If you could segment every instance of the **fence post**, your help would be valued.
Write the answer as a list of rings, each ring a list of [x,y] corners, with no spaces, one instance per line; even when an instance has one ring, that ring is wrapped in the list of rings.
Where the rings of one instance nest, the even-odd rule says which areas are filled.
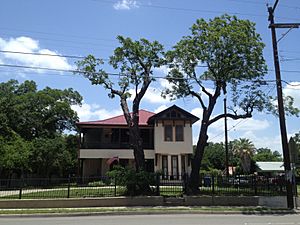
[[[22,191],[24,183],[24,179],[22,175],[20,181],[19,195],[19,199],[23,198],[22,197]]]
[[[114,195],[116,198],[117,194],[117,179],[115,175],[114,177]]]
[[[67,194],[67,198],[70,198],[70,189],[71,177],[69,173],[68,180],[68,187]]]
[[[254,182],[254,194],[257,195],[257,179],[256,175],[253,176]]]
[[[215,192],[215,182],[214,175],[212,175],[212,193],[214,196]]]
[[[160,196],[160,175],[158,174],[156,174],[156,195],[159,196]]]
[[[187,194],[187,190],[188,180],[188,175],[189,174],[185,173],[183,175],[183,194]]]

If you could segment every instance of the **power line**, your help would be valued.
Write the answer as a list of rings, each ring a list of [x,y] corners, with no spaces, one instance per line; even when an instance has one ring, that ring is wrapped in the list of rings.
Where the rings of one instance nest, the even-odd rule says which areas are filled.
[[[33,55],[42,56],[59,57],[64,58],[82,59],[84,59],[87,57],[85,56],[71,55],[67,55],[51,54],[45,53],[29,52],[16,51],[0,50],[0,52],[4,53],[15,54]],[[108,59],[102,59],[100,60],[106,61],[110,60]]]
[[[265,5],[263,6],[267,5],[265,3],[252,1],[246,0],[240,1],[242,0],[229,0],[227,1],[242,3],[252,4],[259,5]],[[299,10],[300,8],[300,7],[288,5],[281,5],[283,4],[279,5],[284,8],[296,9]]]
[[[85,42],[81,42],[69,40],[58,39],[48,38],[43,37],[39,37],[39,40],[52,41],[61,43],[62,42],[71,43],[79,45],[86,45],[95,46],[99,46],[107,48],[116,47],[112,45],[106,45],[102,44],[100,45],[99,43]]]
[[[84,71],[68,69],[62,69],[45,67],[37,66],[16,65],[14,65],[16,64],[0,64],[0,67],[19,68],[26,69],[39,70],[43,70],[59,72],[72,73],[87,73]],[[115,73],[109,72],[111,73],[107,73],[108,75],[115,76],[128,76],[128,74],[119,73]],[[169,78],[161,76],[152,76],[152,78],[169,79],[171,78]],[[264,82],[269,83],[276,82],[276,80],[264,80]],[[98,72],[88,72],[94,74],[96,75],[101,73]],[[296,72],[300,73],[300,71],[285,71],[288,72]],[[179,80],[182,79],[189,79],[187,78],[175,78]],[[291,84],[286,81],[284,81],[285,83],[289,84]],[[243,81],[246,82],[252,82],[250,81]],[[281,70],[284,71],[286,70]],[[209,81],[211,80],[206,80]],[[204,79],[203,81],[205,81]]]
[[[77,35],[73,35],[67,34],[69,35],[64,34],[48,32],[40,31],[27,30],[21,29],[15,29],[4,27],[0,27],[1,30],[17,31],[33,33],[41,34],[58,36],[65,37],[69,37],[73,38],[86,40],[87,39],[92,39],[92,40],[113,42],[118,41],[115,39],[103,38],[95,37],[81,36]]]
[[[157,5],[149,4],[150,5],[142,4],[138,4],[138,6],[147,8],[151,8],[162,9],[178,11],[191,12],[200,13],[198,12],[213,14],[222,14],[226,13],[228,14],[239,15],[257,17],[264,17],[264,18],[268,15],[259,14],[255,14],[236,12],[220,11],[212,10],[196,9],[188,8],[174,7]],[[116,3],[115,1],[107,0],[91,0],[96,2],[111,3]],[[277,18],[285,19],[300,20],[300,19],[294,18],[283,17],[279,17]]]
[[[17,72],[21,74],[15,74],[18,75],[23,74],[38,75],[42,75],[39,73],[30,71],[20,70],[17,69],[12,71],[13,70],[4,70],[0,69],[0,73],[10,74],[10,76],[12,72]],[[82,76],[76,76],[69,74],[64,74],[52,72],[50,73],[42,73],[43,76],[57,76],[77,78],[82,78],[87,79]]]
[[[284,80],[281,80],[282,82],[290,86],[295,87],[300,87],[300,81],[299,84],[293,84]]]
[[[46,56],[57,57],[68,58],[83,59],[86,57],[82,56],[68,55],[51,54],[43,53],[29,52],[13,51],[4,50],[0,50],[0,52],[4,53],[19,54],[29,55]]]
[[[86,57],[87,56],[69,55],[51,54],[46,53],[28,52],[18,51],[0,50],[0,53],[17,54],[31,55],[42,56],[59,57],[64,58],[81,59],[85,59]],[[289,59],[281,59],[280,61],[284,62],[291,61],[296,61],[300,60],[300,58],[293,58]],[[282,70],[283,72],[294,73],[300,73],[300,69],[299,71],[295,70],[295,71],[286,70]],[[196,67],[202,68],[206,68],[209,66],[205,65],[198,65]],[[110,60],[108,59],[102,59],[100,60],[106,61]],[[269,71],[274,71],[273,69],[269,69]],[[98,58],[97,56],[96,58]]]

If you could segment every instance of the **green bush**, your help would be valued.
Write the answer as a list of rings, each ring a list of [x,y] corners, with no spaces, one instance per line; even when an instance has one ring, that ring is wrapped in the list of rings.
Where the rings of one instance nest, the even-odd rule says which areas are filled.
[[[141,195],[153,195],[153,191],[150,186],[155,184],[155,174],[144,171],[136,171],[132,168],[119,166],[115,166],[112,171],[111,169],[107,174],[111,179],[115,179],[116,185],[125,186],[126,190],[125,194],[128,195],[132,196]]]

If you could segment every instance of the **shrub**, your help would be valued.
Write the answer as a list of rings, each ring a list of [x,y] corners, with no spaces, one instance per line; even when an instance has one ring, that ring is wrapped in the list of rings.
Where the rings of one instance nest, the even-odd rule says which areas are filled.
[[[115,181],[117,185],[126,186],[126,190],[125,194],[128,195],[132,196],[141,195],[151,195],[153,194],[153,190],[152,190],[150,185],[156,184],[155,183],[155,174],[144,171],[140,171],[136,172],[133,168],[124,167],[120,166],[115,166],[112,170],[107,173],[107,174],[111,179],[115,179]]]

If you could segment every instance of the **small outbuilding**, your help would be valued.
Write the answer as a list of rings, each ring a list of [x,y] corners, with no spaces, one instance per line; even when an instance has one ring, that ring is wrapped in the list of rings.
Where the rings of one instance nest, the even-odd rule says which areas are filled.
[[[284,163],[282,162],[256,162],[257,168],[257,170],[258,174],[263,175],[269,175],[269,176],[282,174],[284,171]]]

